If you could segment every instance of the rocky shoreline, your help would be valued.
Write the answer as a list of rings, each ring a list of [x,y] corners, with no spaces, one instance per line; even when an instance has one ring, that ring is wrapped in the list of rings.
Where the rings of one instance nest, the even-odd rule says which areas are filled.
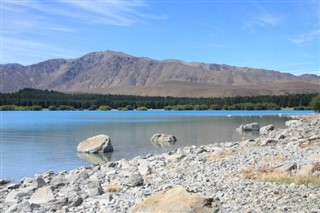
[[[32,178],[23,178],[19,184],[10,184],[0,190],[0,212],[126,212],[169,212],[183,204],[184,212],[307,212],[320,213],[320,114],[295,117],[286,123],[287,129],[262,128],[261,136],[255,139],[242,139],[244,141],[213,144],[198,147],[192,146],[178,149],[159,155],[138,156],[130,160],[113,161],[103,165],[94,165],[56,173],[50,171]]]

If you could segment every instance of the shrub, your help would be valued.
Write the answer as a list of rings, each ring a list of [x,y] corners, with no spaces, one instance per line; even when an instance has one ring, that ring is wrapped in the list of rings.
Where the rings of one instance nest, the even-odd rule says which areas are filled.
[[[313,98],[312,99],[310,103],[310,105],[314,111],[320,112],[320,94],[318,95]]]
[[[143,107],[139,107],[135,110],[142,111],[147,111],[148,109],[146,107],[142,106]]]
[[[57,110],[57,107],[53,105],[50,105],[48,108],[48,110],[53,111]]]
[[[99,110],[103,111],[107,111],[111,110],[111,107],[110,106],[102,105],[99,107]]]
[[[58,110],[63,110],[61,111],[68,110],[75,110],[75,108],[71,106],[64,105],[60,105],[62,106],[59,106]]]
[[[1,111],[12,111],[16,109],[18,107],[15,105],[2,105],[0,108]]]

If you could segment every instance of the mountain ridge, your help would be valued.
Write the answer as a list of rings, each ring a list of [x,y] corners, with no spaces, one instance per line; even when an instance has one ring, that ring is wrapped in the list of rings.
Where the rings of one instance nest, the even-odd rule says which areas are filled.
[[[102,52],[92,52],[78,58],[70,59],[51,59],[36,64],[25,66],[16,63],[0,65],[0,69],[2,78],[1,85],[1,92],[4,93],[17,91],[24,88],[46,89],[72,93],[82,92],[89,93],[102,93],[121,94],[159,96],[196,97],[215,97],[257,95],[274,95],[304,93],[320,93],[320,77],[313,74],[306,74],[298,76],[288,73],[282,73],[278,71],[251,68],[249,67],[239,67],[223,64],[211,64],[199,62],[186,62],[174,59],[158,60],[145,57],[135,57],[122,52],[108,51]]]

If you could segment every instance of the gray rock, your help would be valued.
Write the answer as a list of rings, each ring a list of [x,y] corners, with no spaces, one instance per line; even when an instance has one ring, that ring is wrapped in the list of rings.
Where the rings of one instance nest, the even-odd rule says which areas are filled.
[[[34,182],[34,186],[38,188],[42,187],[43,186],[47,185],[47,184],[44,180],[43,178],[37,177]]]
[[[76,207],[82,204],[83,202],[83,200],[80,196],[76,195],[76,196],[69,198],[70,205],[68,206],[72,207]]]
[[[274,130],[274,125],[272,124],[271,124],[261,127],[259,131],[261,132],[259,133],[265,135],[269,133],[269,132]]]
[[[51,186],[55,188],[57,188],[67,185],[69,181],[64,177],[62,176],[57,176],[53,177],[50,183]]]
[[[298,167],[296,163],[289,163],[291,162],[283,164],[282,164],[275,167],[275,169],[286,172],[289,172],[293,170],[297,170]]]
[[[79,143],[78,147],[77,148],[77,152],[84,153],[93,153],[91,154],[98,153],[111,152],[113,151],[113,147],[111,143],[110,137],[106,135],[101,134],[87,139]]]
[[[152,144],[156,146],[157,147],[167,147],[172,145],[176,143],[177,140],[175,136],[167,134],[161,133],[157,133],[153,135],[150,140]]]
[[[278,142],[274,139],[272,138],[268,138],[264,140],[261,142],[262,147],[263,146],[271,145],[276,143]]]
[[[9,180],[1,179],[0,180],[0,187],[1,185],[5,185],[9,183],[11,182]]]
[[[240,125],[240,126],[237,130],[241,132],[244,131],[242,132],[251,131],[259,131],[260,127],[261,126],[257,123],[249,123],[251,124]]]
[[[127,177],[124,179],[123,184],[124,185],[132,187],[138,186],[143,184],[143,179],[139,172],[135,172],[133,173],[132,173]]]
[[[53,192],[50,187],[46,186],[48,187],[43,187],[36,190],[34,194],[32,195],[29,201],[29,203],[40,204],[44,204],[49,202],[55,200]]]
[[[10,190],[11,189],[15,189],[19,188],[20,184],[18,183],[13,183],[6,186],[6,188]]]
[[[299,120],[288,120],[290,121],[286,121],[285,124],[286,126],[291,127],[296,126],[301,124],[301,121]]]
[[[103,191],[101,187],[96,187],[98,188],[91,188],[87,190],[87,193],[89,197],[93,197],[96,196],[104,194],[103,193]]]

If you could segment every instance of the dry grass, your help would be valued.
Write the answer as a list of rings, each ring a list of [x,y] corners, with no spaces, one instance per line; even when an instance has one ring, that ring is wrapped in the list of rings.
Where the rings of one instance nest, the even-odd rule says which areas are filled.
[[[225,159],[227,157],[231,156],[235,154],[235,151],[233,150],[225,150],[227,151],[219,152],[215,152],[207,157],[206,160],[209,161],[217,161]]]
[[[319,146],[320,142],[319,144],[319,141],[315,140],[311,140],[313,141],[310,141],[300,144],[299,145],[300,148],[310,148],[314,147]]]
[[[114,193],[119,191],[119,187],[115,184],[111,184],[107,186],[105,190],[105,192]]]
[[[288,184],[305,185],[309,185],[317,187],[320,187],[320,177],[318,176],[307,175],[303,176],[296,175],[289,172],[285,172],[282,170],[274,169],[265,167],[257,168],[259,169],[251,168],[248,169],[244,167],[240,167],[238,170],[239,173],[243,174],[245,178],[251,179],[258,180],[273,182]]]

